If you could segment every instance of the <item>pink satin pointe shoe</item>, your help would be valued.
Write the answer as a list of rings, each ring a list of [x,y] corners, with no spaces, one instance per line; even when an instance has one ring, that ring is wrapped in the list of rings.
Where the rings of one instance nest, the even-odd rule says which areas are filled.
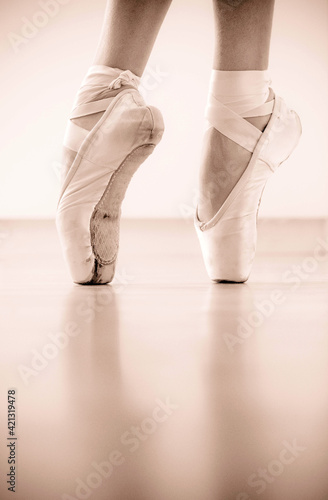
[[[252,153],[248,166],[218,211],[211,220],[205,222],[199,220],[197,210],[195,216],[195,225],[208,275],[215,282],[227,281],[232,282],[245,282],[249,276],[255,255],[257,235],[257,217],[263,191],[267,181],[275,171],[290,155],[296,146],[301,135],[301,124],[298,115],[287,107],[284,101],[279,97],[275,96],[271,118],[263,132],[219,102],[213,97],[207,111],[207,118],[210,125],[224,135]],[[262,116],[271,112],[269,103],[265,103],[254,111],[251,116]]]
[[[136,88],[128,84],[111,90],[107,98],[80,105],[73,110],[71,119],[78,118],[101,112],[105,112],[90,132],[83,130],[85,137],[80,147],[75,149],[76,138],[82,130],[71,121],[66,144],[77,154],[63,181],[57,212],[56,222],[65,258],[68,264],[73,281],[80,284],[107,284],[113,279],[119,244],[119,240],[121,205],[131,178],[141,164],[152,152],[161,139],[164,129],[163,119],[159,110],[146,104]]]

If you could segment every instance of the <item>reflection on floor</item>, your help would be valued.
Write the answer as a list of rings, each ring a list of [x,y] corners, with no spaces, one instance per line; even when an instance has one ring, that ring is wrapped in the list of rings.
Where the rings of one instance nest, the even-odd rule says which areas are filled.
[[[82,287],[71,284],[61,257],[53,223],[3,222],[0,233],[1,297],[1,395],[0,498],[23,500],[88,499],[109,500],[328,500],[328,433],[328,239],[318,234],[311,251],[268,253],[262,240],[249,283],[243,285],[211,284],[206,277],[192,225],[183,220],[167,222],[125,222],[122,229],[121,250],[115,284],[103,287]],[[7,431],[7,392],[10,388],[15,390],[16,422],[15,463],[16,495],[8,491],[10,441]]]

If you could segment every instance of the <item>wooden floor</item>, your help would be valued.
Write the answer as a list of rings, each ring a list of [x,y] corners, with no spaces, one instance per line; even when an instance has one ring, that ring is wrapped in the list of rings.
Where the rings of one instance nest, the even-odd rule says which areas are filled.
[[[262,237],[251,277],[247,284],[212,284],[206,276],[192,225],[188,220],[175,221],[123,221],[120,256],[114,285],[99,287],[83,287],[72,284],[62,258],[53,222],[3,222],[0,227],[1,305],[1,394],[0,498],[23,500],[87,499],[106,500],[328,500],[328,238],[321,234],[306,234],[290,248],[285,242],[292,232],[282,227],[281,233],[267,230],[267,239]],[[7,439],[7,392],[15,389],[16,440]],[[14,442],[16,494],[8,491],[9,456],[10,442]]]

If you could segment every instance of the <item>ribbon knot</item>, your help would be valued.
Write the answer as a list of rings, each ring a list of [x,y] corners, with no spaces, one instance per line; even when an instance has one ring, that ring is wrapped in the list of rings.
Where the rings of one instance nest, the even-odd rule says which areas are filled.
[[[140,78],[135,75],[131,72],[131,71],[127,70],[122,72],[119,76],[110,83],[108,87],[110,89],[119,89],[122,85],[127,84],[129,84],[137,88],[140,82]]]

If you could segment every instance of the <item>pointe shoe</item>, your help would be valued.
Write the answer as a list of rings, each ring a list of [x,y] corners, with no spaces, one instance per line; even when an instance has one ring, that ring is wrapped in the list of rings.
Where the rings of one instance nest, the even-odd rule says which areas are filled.
[[[263,191],[267,181],[275,171],[290,155],[298,143],[302,131],[300,120],[297,114],[289,109],[281,98],[276,96],[273,105],[272,115],[266,127],[262,132],[218,101],[210,103],[207,114],[207,118],[210,124],[220,132],[252,153],[248,166],[216,214],[207,222],[200,222],[196,209],[195,220],[195,225],[208,275],[213,281],[246,282],[249,276],[255,255],[257,236],[257,217]],[[264,116],[269,109],[269,102],[254,110],[253,116]]]
[[[81,133],[81,129],[70,122],[70,137],[71,149],[78,150],[76,157],[63,182],[57,212],[56,223],[65,258],[68,264],[73,281],[79,284],[107,284],[113,279],[119,244],[119,237],[121,206],[128,185],[133,175],[140,165],[152,152],[161,139],[164,129],[164,124],[160,111],[154,107],[147,106],[137,89],[130,85],[123,85],[118,89],[112,89],[108,98],[80,105],[72,112],[71,119],[105,111],[103,115],[90,132],[85,131],[85,137],[80,147],[74,149],[75,136]]]

